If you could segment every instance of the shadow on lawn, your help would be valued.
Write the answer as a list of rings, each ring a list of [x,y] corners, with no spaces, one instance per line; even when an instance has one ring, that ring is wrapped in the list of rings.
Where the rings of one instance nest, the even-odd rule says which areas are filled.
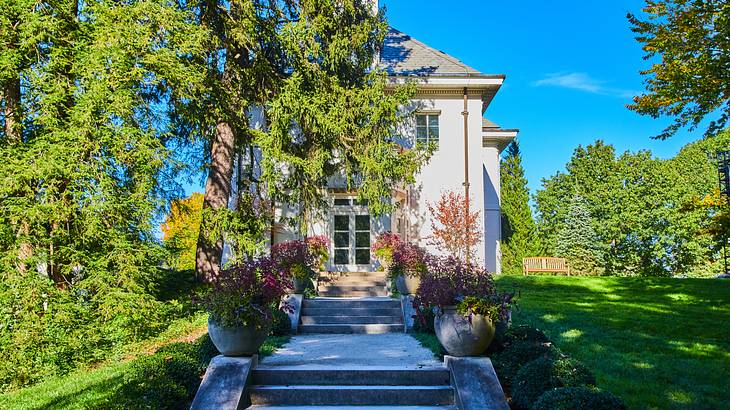
[[[725,370],[730,363],[730,332],[725,324],[730,316],[730,283],[700,279],[637,278],[589,278],[538,276],[534,277],[501,277],[498,283],[504,290],[519,289],[523,295],[519,301],[521,309],[515,312],[515,321],[527,323],[545,330],[560,347],[583,361],[595,370],[601,384],[623,397],[632,408],[651,407],[685,407],[716,408],[730,400],[730,394],[723,389]]]

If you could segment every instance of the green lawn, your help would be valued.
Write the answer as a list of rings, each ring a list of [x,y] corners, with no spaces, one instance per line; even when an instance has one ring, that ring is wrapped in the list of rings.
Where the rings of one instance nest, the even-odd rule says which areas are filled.
[[[497,279],[501,290],[520,290],[519,308],[513,315],[514,323],[531,325],[542,329],[563,351],[580,360],[594,370],[599,386],[621,396],[631,408],[641,409],[646,408],[728,408],[730,401],[729,379],[730,375],[730,280],[697,279],[535,276],[504,276]]]
[[[167,332],[145,343],[141,343],[130,347],[130,351],[125,358],[119,358],[93,368],[79,370],[67,375],[54,377],[39,384],[0,396],[0,409],[26,410],[45,409],[103,409],[108,402],[122,386],[123,376],[136,356],[153,353],[157,348],[175,341],[192,341],[204,334],[207,315],[200,314],[188,321],[175,323]],[[288,341],[289,337],[270,337],[261,348],[260,357],[270,355],[275,349]]]

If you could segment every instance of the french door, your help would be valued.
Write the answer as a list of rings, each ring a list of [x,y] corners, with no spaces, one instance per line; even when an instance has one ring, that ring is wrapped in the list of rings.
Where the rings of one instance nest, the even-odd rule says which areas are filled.
[[[333,267],[339,271],[367,271],[371,270],[371,254],[370,250],[371,242],[371,218],[369,213],[366,209],[364,210],[360,207],[350,207],[348,210],[340,209],[335,210],[332,215],[333,261]]]

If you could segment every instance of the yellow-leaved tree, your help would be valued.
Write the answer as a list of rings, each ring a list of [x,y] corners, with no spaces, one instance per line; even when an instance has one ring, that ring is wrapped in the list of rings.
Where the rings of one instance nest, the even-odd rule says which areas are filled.
[[[166,248],[170,251],[171,257],[169,263],[171,267],[180,270],[194,269],[195,265],[196,249],[201,223],[204,194],[195,192],[189,197],[184,199],[173,201],[170,208],[170,211],[161,227],[163,238]]]

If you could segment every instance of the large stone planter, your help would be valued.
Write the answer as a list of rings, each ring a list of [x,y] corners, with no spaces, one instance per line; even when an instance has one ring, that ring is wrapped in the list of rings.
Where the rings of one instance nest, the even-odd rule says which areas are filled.
[[[459,357],[466,356],[476,356],[482,354],[493,340],[495,333],[495,327],[491,320],[481,315],[472,315],[470,320],[458,313],[455,306],[445,307],[441,313],[435,317],[434,322],[435,332],[438,339],[442,345],[450,355]]]
[[[251,356],[258,353],[260,347],[267,337],[270,331],[270,326],[257,330],[254,326],[250,326],[231,328],[219,326],[213,320],[209,318],[208,325],[209,334],[213,343],[221,354],[232,357],[241,356]]]
[[[301,279],[294,277],[292,278],[293,288],[293,293],[296,294],[303,294],[309,279]]]
[[[421,282],[420,277],[414,276],[404,275],[400,275],[395,278],[396,287],[399,293],[405,295],[411,295],[416,294],[418,288]]]

